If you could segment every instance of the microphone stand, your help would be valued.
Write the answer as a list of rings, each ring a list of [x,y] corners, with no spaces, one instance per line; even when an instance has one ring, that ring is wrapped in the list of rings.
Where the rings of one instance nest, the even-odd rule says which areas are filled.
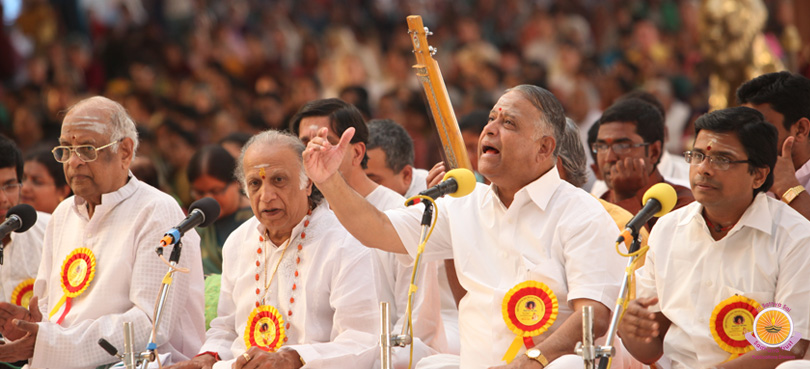
[[[408,333],[411,329],[409,319],[405,319],[403,325],[401,334],[395,335],[390,332],[390,320],[388,308],[388,302],[380,302],[381,331],[380,346],[381,369],[392,369],[391,356],[392,347],[404,347],[412,343],[413,337]],[[415,280],[420,262],[424,244],[428,236],[433,215],[433,207],[431,202],[427,201],[423,201],[425,208],[421,223],[421,231],[419,245],[413,268],[413,276],[411,282],[411,286],[415,285]],[[410,315],[413,305],[413,294],[409,292],[406,314]]]
[[[577,343],[575,350],[576,354],[582,356],[586,369],[594,369],[595,359],[599,357],[599,369],[607,369],[609,364],[610,358],[615,355],[614,338],[618,328],[619,321],[623,312],[623,303],[629,296],[629,283],[631,276],[634,271],[630,269],[638,255],[633,255],[628,262],[618,298],[612,314],[611,320],[608,331],[606,335],[607,338],[604,346],[593,345],[593,337],[592,322],[593,318],[592,307],[588,306],[583,309],[583,341]],[[638,231],[631,231],[632,242],[628,253],[632,254],[639,250],[641,243]]]
[[[103,338],[101,338],[98,343],[111,355],[122,359],[127,369],[135,369],[140,365],[142,369],[147,369],[149,363],[155,361],[157,357],[157,351],[156,336],[163,313],[166,299],[170,289],[182,249],[182,242],[179,240],[174,246],[169,261],[170,267],[167,273],[162,280],[161,289],[154,312],[154,329],[151,331],[149,340],[145,351],[139,354],[135,353],[133,348],[134,344],[131,322],[124,322],[124,353],[118,356],[116,348]],[[156,252],[162,256],[163,248],[157,248]]]

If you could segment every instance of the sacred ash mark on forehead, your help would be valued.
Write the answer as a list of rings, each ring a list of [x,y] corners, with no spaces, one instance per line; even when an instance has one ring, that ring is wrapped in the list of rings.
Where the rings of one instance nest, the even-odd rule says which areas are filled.
[[[744,153],[740,151],[740,149],[725,143],[721,140],[728,137],[729,133],[719,133],[708,131],[701,131],[701,134],[705,132],[707,144],[706,151],[715,151],[721,154],[727,154],[739,157],[740,156],[744,156]]]
[[[73,118],[70,120],[65,120],[63,123],[63,128],[72,128],[92,131],[101,134],[106,134],[108,129],[106,121],[100,118],[92,116],[78,116]]]

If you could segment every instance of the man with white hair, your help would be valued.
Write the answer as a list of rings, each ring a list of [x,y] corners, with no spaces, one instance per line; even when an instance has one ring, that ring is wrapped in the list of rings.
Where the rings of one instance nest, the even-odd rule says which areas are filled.
[[[270,130],[254,136],[244,145],[235,173],[249,198],[254,216],[231,233],[223,247],[222,281],[218,306],[218,317],[212,321],[199,355],[189,361],[176,365],[173,369],[265,367],[277,369],[298,368],[305,365],[309,368],[370,368],[377,355],[376,345],[379,335],[378,309],[371,252],[349,235],[313,188],[303,169],[301,154],[305,148],[299,139],[286,133]]]
[[[42,257],[29,309],[0,302],[0,331],[8,342],[0,347],[0,359],[10,361],[29,359],[32,368],[93,368],[117,361],[95,343],[102,337],[118,348],[123,348],[122,323],[131,321],[134,335],[134,348],[145,348],[153,328],[153,309],[167,266],[153,253],[164,232],[184,218],[183,212],[171,197],[135,178],[129,170],[138,142],[135,125],[121,105],[104,97],[93,97],[81,101],[69,109],[63,121],[59,145],[53,151],[56,160],[63,163],[67,181],[75,195],[60,204],[54,212],[45,234]],[[185,252],[179,264],[190,269],[189,274],[177,273],[166,301],[156,339],[158,353],[170,353],[170,361],[184,360],[194,354],[204,335],[202,267],[197,234],[192,230],[184,235]]]

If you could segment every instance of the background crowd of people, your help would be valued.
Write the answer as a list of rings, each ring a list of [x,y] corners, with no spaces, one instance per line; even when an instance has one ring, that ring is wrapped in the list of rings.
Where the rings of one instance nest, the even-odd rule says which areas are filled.
[[[415,142],[415,168],[429,168],[440,159],[424,96],[411,68],[415,61],[404,17],[419,13],[433,33],[429,40],[439,51],[437,56],[458,118],[479,109],[489,109],[505,89],[523,82],[549,88],[562,102],[568,114],[581,128],[588,128],[617,97],[640,87],[656,95],[667,111],[668,151],[679,155],[691,141],[689,124],[707,109],[708,74],[698,45],[700,33],[697,27],[700,2],[687,0],[537,1],[318,1],[314,2],[241,0],[224,2],[202,0],[68,1],[31,0],[22,2],[4,1],[5,22],[0,32],[0,132],[10,136],[27,155],[40,147],[50,150],[55,144],[64,110],[84,97],[98,93],[123,103],[138,124],[142,144],[135,168],[141,178],[174,195],[186,207],[192,199],[186,169],[194,153],[203,146],[267,129],[286,129],[290,118],[305,102],[324,97],[339,97],[356,105],[367,118],[392,119],[406,128]],[[770,16],[764,32],[770,49],[792,69],[810,76],[810,47],[794,51],[782,35],[796,29],[792,1],[766,0]]]

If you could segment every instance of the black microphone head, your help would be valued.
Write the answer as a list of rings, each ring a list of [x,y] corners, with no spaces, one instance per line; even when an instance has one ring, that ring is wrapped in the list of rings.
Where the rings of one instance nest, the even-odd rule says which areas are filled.
[[[6,215],[6,219],[12,215],[16,215],[20,218],[21,222],[20,228],[14,231],[19,233],[24,232],[31,228],[37,221],[37,214],[35,209],[31,205],[25,204],[19,204],[11,208],[10,208]]]
[[[198,227],[206,227],[212,224],[219,216],[221,210],[220,206],[217,201],[210,197],[204,197],[192,203],[189,208],[189,213],[195,210],[198,210],[202,212],[204,216],[204,221]]]

